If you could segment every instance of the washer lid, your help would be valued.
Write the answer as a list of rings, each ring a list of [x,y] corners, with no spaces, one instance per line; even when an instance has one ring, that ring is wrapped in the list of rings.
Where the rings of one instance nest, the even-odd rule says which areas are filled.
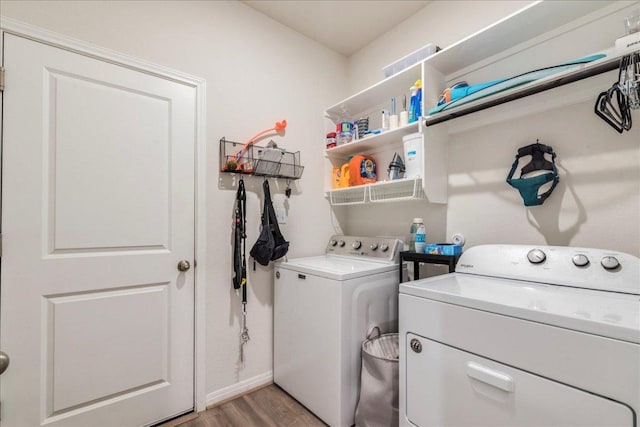
[[[400,284],[400,293],[524,319],[631,342],[640,343],[640,297],[636,295],[577,288],[506,279],[479,276],[457,273],[451,274]]]
[[[307,274],[319,276],[335,280],[346,280],[374,274],[397,270],[398,264],[386,262],[372,261],[365,261],[361,259],[343,256],[322,255],[322,256],[292,259],[278,264],[279,268],[287,269]]]

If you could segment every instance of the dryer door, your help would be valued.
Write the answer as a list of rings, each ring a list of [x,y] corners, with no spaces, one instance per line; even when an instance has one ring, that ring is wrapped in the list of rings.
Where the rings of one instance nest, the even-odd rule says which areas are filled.
[[[468,353],[452,347],[409,333],[406,340],[406,412],[408,421],[418,426],[529,426],[533,427],[550,426],[634,426],[634,417],[630,407],[548,379]]]

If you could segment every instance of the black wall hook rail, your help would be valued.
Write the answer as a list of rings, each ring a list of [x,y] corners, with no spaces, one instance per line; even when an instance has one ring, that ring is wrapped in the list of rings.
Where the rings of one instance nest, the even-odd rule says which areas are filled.
[[[499,93],[491,97],[484,101],[468,105],[464,105],[448,111],[443,111],[425,118],[425,126],[431,126],[503,104],[581,80],[610,71],[618,69],[620,62],[620,57],[614,57],[599,64],[591,65],[564,75],[553,78],[541,84],[534,81],[535,86],[527,88],[525,85],[522,89],[500,95]]]

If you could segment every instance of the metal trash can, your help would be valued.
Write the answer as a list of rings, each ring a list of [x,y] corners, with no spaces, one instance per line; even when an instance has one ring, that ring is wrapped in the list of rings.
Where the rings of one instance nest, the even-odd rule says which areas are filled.
[[[399,372],[399,354],[398,333],[381,334],[379,327],[375,326],[368,331],[367,338],[363,343],[361,348],[362,362],[360,396],[355,415],[355,426],[360,427],[368,427],[397,426],[399,421],[398,412]]]

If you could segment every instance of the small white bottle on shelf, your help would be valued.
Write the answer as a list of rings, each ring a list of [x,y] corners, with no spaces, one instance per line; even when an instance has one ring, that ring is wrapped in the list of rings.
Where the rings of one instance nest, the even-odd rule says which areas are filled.
[[[387,110],[382,110],[381,125],[381,131],[383,132],[388,131],[390,126],[389,121],[389,111]]]

